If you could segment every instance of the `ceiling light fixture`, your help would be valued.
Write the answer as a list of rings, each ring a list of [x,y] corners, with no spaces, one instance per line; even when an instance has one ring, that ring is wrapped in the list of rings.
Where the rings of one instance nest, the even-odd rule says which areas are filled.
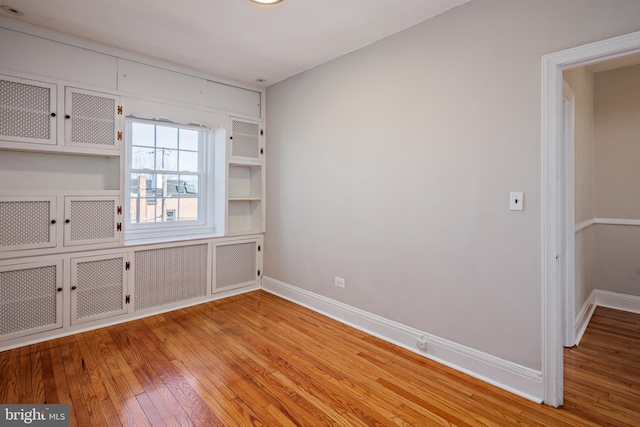
[[[284,0],[250,0],[251,2],[263,5],[273,5],[281,2]]]
[[[1,5],[0,8],[1,9],[4,11],[16,16],[23,16],[24,14],[22,11],[12,6],[6,5]]]

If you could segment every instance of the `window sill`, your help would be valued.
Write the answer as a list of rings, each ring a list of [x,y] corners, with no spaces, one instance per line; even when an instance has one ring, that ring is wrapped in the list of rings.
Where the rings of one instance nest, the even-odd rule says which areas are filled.
[[[214,238],[223,236],[223,234],[212,231],[205,231],[203,232],[196,232],[192,234],[182,234],[158,236],[146,236],[141,233],[131,233],[129,236],[125,235],[124,247],[150,244],[165,243],[206,239]]]

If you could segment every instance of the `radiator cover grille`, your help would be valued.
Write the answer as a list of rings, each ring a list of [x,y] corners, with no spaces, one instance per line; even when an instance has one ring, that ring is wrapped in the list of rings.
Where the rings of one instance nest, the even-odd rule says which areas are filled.
[[[135,309],[140,310],[185,300],[206,295],[207,263],[207,244],[140,251],[135,253]]]

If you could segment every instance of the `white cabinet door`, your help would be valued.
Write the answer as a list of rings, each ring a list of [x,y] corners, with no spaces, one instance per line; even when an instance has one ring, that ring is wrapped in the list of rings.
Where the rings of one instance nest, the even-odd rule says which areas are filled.
[[[56,243],[56,197],[0,197],[0,252],[55,247]]]
[[[215,246],[213,267],[214,275],[212,291],[214,293],[238,288],[258,284],[261,273],[260,269],[261,261],[261,242],[257,239],[243,241],[226,244],[220,244]]]
[[[72,146],[99,149],[106,149],[119,150],[122,137],[121,121],[122,109],[119,96],[110,95],[91,91],[67,87],[65,97],[65,145]]]
[[[37,262],[26,264],[4,266],[0,268],[0,341],[12,339],[62,327],[62,260],[47,262]]]
[[[56,145],[56,130],[57,116],[56,111],[57,85],[49,83],[1,75],[0,80],[0,140],[16,142],[21,142]]]
[[[127,313],[127,253],[101,256],[75,258],[71,259],[71,324],[74,325]]]
[[[122,232],[122,226],[120,221],[121,211],[119,204],[119,197],[115,196],[66,196],[65,200],[64,245],[68,246],[105,243],[118,243]]]
[[[262,141],[262,130],[259,122],[243,119],[231,118],[230,150],[229,161],[254,164],[260,164],[264,153]]]

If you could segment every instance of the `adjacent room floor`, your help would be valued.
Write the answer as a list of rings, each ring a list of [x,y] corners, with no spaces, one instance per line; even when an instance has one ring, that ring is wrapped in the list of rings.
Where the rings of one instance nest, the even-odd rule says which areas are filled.
[[[258,291],[181,310],[0,353],[0,403],[70,403],[72,426],[189,425],[211,426],[260,425],[266,426],[371,425],[429,426],[434,425],[480,426],[497,425],[532,425],[555,426],[637,425],[640,415],[640,315],[598,308],[579,347],[565,351],[565,406],[555,409],[529,401],[262,291]]]

